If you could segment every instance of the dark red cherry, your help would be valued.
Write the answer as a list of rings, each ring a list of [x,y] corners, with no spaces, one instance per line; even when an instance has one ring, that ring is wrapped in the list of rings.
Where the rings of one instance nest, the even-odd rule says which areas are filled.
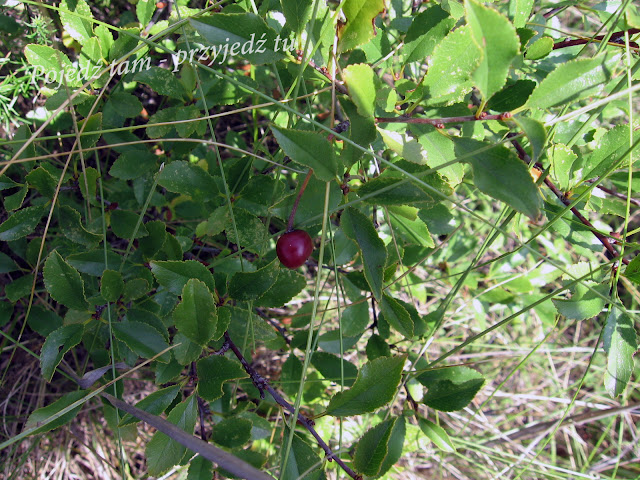
[[[278,239],[276,247],[277,256],[283,265],[291,270],[299,267],[304,264],[311,254],[313,248],[312,239],[306,231],[300,230],[294,230],[284,234]]]

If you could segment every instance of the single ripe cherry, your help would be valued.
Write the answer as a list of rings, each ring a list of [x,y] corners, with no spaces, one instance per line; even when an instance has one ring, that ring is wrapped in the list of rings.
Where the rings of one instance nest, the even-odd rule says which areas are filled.
[[[304,264],[311,254],[313,248],[312,239],[306,231],[300,230],[294,230],[284,234],[278,239],[276,247],[277,256],[283,265],[290,269],[295,269]]]

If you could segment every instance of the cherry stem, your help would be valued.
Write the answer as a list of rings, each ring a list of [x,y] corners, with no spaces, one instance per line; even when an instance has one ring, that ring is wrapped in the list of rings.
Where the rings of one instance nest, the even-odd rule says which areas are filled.
[[[287,229],[286,231],[289,232],[293,230],[293,225],[296,212],[302,195],[307,186],[308,183],[313,172],[310,168],[298,193],[288,220]]]

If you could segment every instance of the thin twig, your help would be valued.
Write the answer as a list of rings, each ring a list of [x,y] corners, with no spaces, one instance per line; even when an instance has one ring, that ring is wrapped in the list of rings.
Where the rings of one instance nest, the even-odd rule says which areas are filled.
[[[291,414],[295,412],[294,407],[289,403],[277,392],[271,387],[267,380],[255,371],[246,360],[241,352],[234,343],[226,331],[224,337],[226,343],[236,356],[251,379],[255,387],[259,390],[261,399],[264,399],[264,391],[266,390],[278,404]],[[324,450],[326,457],[329,461],[335,460],[338,465],[354,480],[362,480],[361,476],[357,474],[340,459],[323,440],[314,428],[314,422],[301,413],[298,413],[298,423],[305,427],[316,440],[319,446]]]
[[[555,43],[553,47],[554,50],[579,45],[585,45],[589,43],[603,41],[606,37],[606,35],[599,35],[591,38],[581,38],[570,40],[566,40]],[[610,37],[609,44],[614,44],[624,46],[625,44],[623,38],[625,34],[625,31],[619,31],[611,34]],[[640,29],[634,28],[626,31],[630,35],[640,33]],[[639,45],[634,42],[630,42],[630,46],[635,49],[637,49]]]
[[[333,78],[326,67],[322,67],[315,64],[313,60],[309,60],[308,65],[315,70],[328,79],[335,87],[336,91],[344,95],[348,95],[348,91],[346,86]],[[297,59],[301,62],[303,58],[303,52],[299,50],[296,50]]]
[[[602,244],[613,258],[619,258],[626,266],[630,262],[624,258],[620,258],[618,251],[614,248],[606,237],[596,230],[592,223],[578,211],[575,206],[570,208],[571,211],[582,224],[585,225]],[[572,203],[555,185],[548,177],[545,177],[544,182],[547,186],[564,205],[568,206]],[[531,159],[516,139],[512,139],[511,142],[517,150],[518,155],[521,160],[528,164],[531,162]]]
[[[438,128],[444,128],[443,125],[450,123],[460,123],[491,120],[505,120],[511,118],[511,113],[507,112],[500,114],[487,114],[483,112],[478,116],[472,115],[468,116],[446,117],[433,119],[429,118],[400,116],[398,117],[376,117],[376,123],[398,123],[421,124],[427,124],[432,125]]]

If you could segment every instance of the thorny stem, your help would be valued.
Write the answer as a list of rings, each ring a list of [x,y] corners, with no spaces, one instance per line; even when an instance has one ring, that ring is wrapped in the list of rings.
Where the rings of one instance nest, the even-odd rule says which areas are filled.
[[[602,244],[613,258],[619,258],[627,266],[629,262],[627,259],[621,258],[617,250],[614,248],[606,237],[596,230],[592,223],[578,211],[576,207],[571,207],[571,211],[582,224],[585,225]],[[569,206],[571,202],[564,193],[562,193],[548,177],[545,177],[544,182],[547,186],[564,205]],[[530,163],[531,159],[517,140],[513,139],[511,141],[517,151],[519,158],[526,163]]]
[[[249,365],[242,353],[237,347],[231,339],[228,332],[224,332],[225,344],[236,356],[251,379],[255,387],[259,390],[261,399],[264,399],[264,391],[266,390],[272,396],[274,400],[288,412],[292,414],[295,410],[293,406],[289,403],[277,392],[273,389],[266,379],[256,372],[254,368]],[[326,457],[329,461],[335,460],[338,465],[354,480],[362,480],[361,476],[357,474],[340,459],[323,440],[314,428],[314,422],[300,413],[298,413],[298,423],[305,427],[316,440],[319,446],[324,450]]]
[[[309,169],[301,187],[299,191],[289,217],[286,231],[289,232],[293,230],[293,225],[296,212],[302,195],[307,186],[308,183],[313,172],[313,170]]]

